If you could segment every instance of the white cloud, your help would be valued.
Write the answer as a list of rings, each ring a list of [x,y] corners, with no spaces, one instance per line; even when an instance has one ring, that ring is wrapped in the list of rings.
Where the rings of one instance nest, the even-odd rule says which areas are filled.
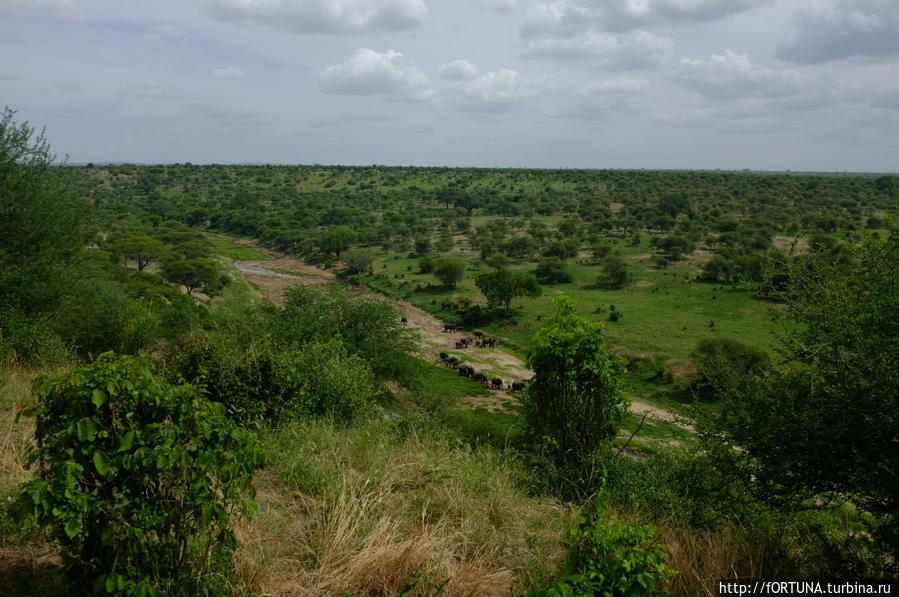
[[[507,68],[502,68],[495,71],[488,72],[464,84],[462,91],[465,108],[486,111],[507,111],[528,94],[521,81],[517,71]]]
[[[439,70],[440,77],[446,80],[455,81],[461,81],[472,80],[478,76],[478,70],[476,65],[467,60],[462,59],[458,59],[442,65]]]
[[[425,18],[428,9],[425,0],[208,0],[207,13],[215,20],[253,26],[264,26],[304,34],[348,34],[375,31],[394,31],[406,29],[416,26]]]
[[[777,49],[777,57],[792,62],[810,64],[822,63],[854,57],[889,59],[899,56],[899,3],[894,0],[838,0],[834,1],[819,1],[796,14],[789,39]]]
[[[183,40],[188,39],[188,36],[180,29],[173,25],[165,24],[148,27],[146,28],[145,32],[141,37],[145,39],[156,40],[164,39]]]
[[[583,86],[568,97],[564,99],[558,107],[550,109],[549,114],[577,118],[598,119],[612,117],[619,118],[624,115],[633,113],[644,108],[644,97],[647,86],[646,80],[629,76],[621,76],[594,81]]]
[[[725,50],[723,55],[713,55],[707,60],[682,60],[674,75],[674,80],[681,85],[711,99],[771,98],[797,95],[808,89],[808,78],[795,70],[778,70],[759,64],[753,64],[746,54],[740,54]]]
[[[212,72],[214,77],[228,79],[239,79],[245,77],[245,71],[241,68],[229,65],[224,67],[215,68]]]
[[[435,93],[427,77],[399,52],[390,49],[382,53],[366,48],[361,48],[356,50],[348,60],[340,64],[324,67],[319,76],[322,88],[326,93],[356,95],[379,95],[396,99],[411,101],[422,101],[430,99]]]
[[[539,36],[529,42],[526,52],[530,56],[570,59],[592,58],[596,60],[600,66],[613,70],[633,70],[655,66],[666,56],[671,47],[671,40],[645,31],[639,30],[623,34],[609,34],[590,29],[576,35],[569,37]]]
[[[719,20],[765,4],[770,0],[540,0],[528,11],[523,33],[527,37],[537,35],[572,36],[590,27],[606,32],[623,32],[641,28],[645,29],[659,26]]]

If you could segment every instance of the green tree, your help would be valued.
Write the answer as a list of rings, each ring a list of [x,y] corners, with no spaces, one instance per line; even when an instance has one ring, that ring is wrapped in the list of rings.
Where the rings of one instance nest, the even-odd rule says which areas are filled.
[[[534,372],[534,377],[524,396],[524,411],[530,433],[552,460],[563,467],[579,467],[597,451],[609,447],[627,410],[628,402],[623,392],[620,379],[624,372],[623,366],[607,350],[600,324],[575,314],[575,303],[566,297],[558,297],[554,300],[555,312],[554,319],[534,335],[528,350],[526,363]]]
[[[318,244],[321,251],[325,253],[334,253],[339,260],[341,254],[357,240],[357,236],[355,232],[347,226],[338,226],[328,228],[321,233]]]
[[[783,364],[720,386],[721,411],[703,424],[705,438],[744,476],[748,486],[770,501],[788,508],[799,508],[814,503],[825,507],[849,499],[857,506],[885,519],[893,530],[894,550],[898,542],[895,514],[899,511],[899,408],[896,391],[899,386],[899,248],[899,230],[894,229],[885,241],[866,235],[835,260],[814,255],[797,256],[789,263],[786,285],[773,287],[772,295],[782,299],[790,316],[780,347]]]
[[[169,281],[184,286],[188,295],[192,295],[193,290],[201,289],[208,294],[212,294],[220,288],[222,276],[219,266],[213,261],[206,259],[173,260],[165,264],[162,272],[164,277]]]
[[[540,261],[535,272],[538,280],[544,284],[554,284],[571,282],[573,278],[570,272],[567,270],[563,261],[557,257],[546,257]]]
[[[577,256],[580,244],[576,239],[568,238],[567,239],[555,241],[549,244],[543,249],[542,254],[549,257],[556,257],[564,261]]]
[[[430,238],[426,236],[423,236],[416,239],[414,243],[414,250],[416,255],[422,256],[426,255],[430,252],[431,248],[431,243]]]
[[[144,234],[124,234],[111,240],[109,247],[112,254],[137,261],[138,271],[143,271],[151,262],[159,260],[165,257],[169,251],[165,244],[159,240]]]
[[[358,275],[364,272],[374,261],[374,256],[369,252],[362,250],[354,250],[346,253],[344,260],[346,264],[354,274]]]
[[[473,209],[474,209],[480,206],[480,201],[476,196],[466,193],[459,193],[452,198],[454,206],[465,209],[467,216],[471,216]]]
[[[80,277],[82,249],[88,238],[88,209],[64,176],[65,170],[53,166],[55,158],[43,133],[36,134],[28,122],[17,124],[14,120],[15,112],[7,107],[0,117],[0,290],[0,342],[9,343],[20,358],[36,357],[42,346],[53,341],[54,314],[77,292],[74,282]]]
[[[511,303],[514,298],[525,296],[538,297],[542,292],[538,282],[533,273],[529,273],[506,270],[501,270],[479,275],[476,279],[475,284],[485,297],[490,307],[502,306],[506,316],[510,313]]]
[[[614,253],[608,255],[603,259],[602,266],[603,275],[599,277],[598,283],[613,289],[621,288],[625,286],[629,279],[629,274],[626,264],[619,254]]]
[[[455,287],[464,277],[467,267],[467,263],[463,258],[456,256],[448,256],[438,260],[434,268],[433,273],[441,282],[444,286]]]
[[[674,261],[681,259],[683,255],[692,252],[695,246],[690,240],[678,235],[671,235],[658,239],[654,239],[657,248],[665,254],[670,259]]]
[[[91,365],[76,369],[63,379],[40,378],[37,386],[39,403],[30,413],[36,416],[36,449],[32,457],[39,476],[26,485],[17,503],[19,514],[32,513],[51,530],[62,551],[64,562],[81,589],[87,588],[97,594],[190,594],[230,592],[223,580],[230,576],[230,556],[237,543],[229,525],[236,513],[252,514],[253,504],[244,500],[244,495],[252,495],[252,474],[262,459],[249,433],[228,423],[223,406],[206,399],[198,386],[169,384],[155,374],[148,360],[104,354]]]

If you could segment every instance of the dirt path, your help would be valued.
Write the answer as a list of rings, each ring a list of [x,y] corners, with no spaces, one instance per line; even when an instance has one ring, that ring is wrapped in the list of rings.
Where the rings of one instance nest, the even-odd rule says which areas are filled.
[[[516,381],[527,381],[534,373],[526,368],[521,359],[499,348],[489,349],[472,348],[456,350],[456,342],[463,337],[471,337],[470,332],[445,333],[443,322],[431,314],[405,301],[393,302],[411,326],[420,333],[420,357],[438,364],[441,351],[451,355],[491,378],[500,376],[507,386]],[[333,271],[305,263],[297,259],[259,246],[250,240],[242,239],[238,243],[256,249],[269,257],[265,260],[235,262],[235,266],[246,279],[257,285],[264,297],[279,305],[283,304],[284,293],[289,286],[299,283],[310,284],[339,283]],[[483,407],[492,412],[509,412],[506,403],[518,404],[516,396],[504,390],[491,390],[490,396],[467,396],[462,403],[472,408]],[[630,409],[637,414],[653,411],[648,417],[693,430],[672,412],[634,399]],[[353,287],[351,291],[361,296],[384,297],[364,287]]]

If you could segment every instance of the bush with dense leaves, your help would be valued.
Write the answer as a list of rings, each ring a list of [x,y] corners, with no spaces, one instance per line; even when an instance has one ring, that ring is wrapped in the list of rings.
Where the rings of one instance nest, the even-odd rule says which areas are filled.
[[[524,594],[528,597],[569,597],[595,595],[615,597],[668,595],[670,582],[674,572],[664,563],[666,551],[665,544],[657,539],[657,529],[651,525],[626,524],[603,516],[600,504],[601,494],[584,505],[584,519],[578,527],[571,530],[568,545],[568,555],[556,580],[548,586],[532,588]]]
[[[32,458],[39,476],[26,485],[17,503],[20,515],[32,514],[52,532],[74,581],[96,593],[144,595],[218,593],[229,591],[230,559],[237,542],[228,524],[236,514],[252,514],[252,474],[262,459],[247,432],[228,422],[222,405],[206,399],[195,385],[172,385],[153,372],[152,364],[147,359],[103,354],[91,365],[76,369],[63,379],[41,378],[36,386],[40,401],[30,412],[36,417],[36,448]]]

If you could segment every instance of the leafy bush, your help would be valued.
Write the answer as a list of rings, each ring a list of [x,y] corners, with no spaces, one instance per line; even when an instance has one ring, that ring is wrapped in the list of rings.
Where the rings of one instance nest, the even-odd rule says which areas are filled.
[[[578,527],[570,531],[567,556],[557,580],[548,586],[533,588],[524,594],[529,597],[568,597],[593,595],[616,596],[664,595],[669,593],[669,584],[674,573],[664,562],[666,551],[665,544],[656,539],[657,529],[651,525],[626,524],[612,519],[604,519],[600,504],[601,494],[588,502],[584,508],[584,519]]]
[[[567,269],[561,259],[557,257],[546,257],[541,260],[536,269],[536,278],[543,284],[554,284],[571,282],[573,278],[571,274]]]
[[[738,384],[750,376],[762,373],[769,366],[769,357],[765,351],[732,338],[706,338],[699,342],[693,355],[698,369],[698,379],[692,384],[695,392],[702,397],[712,397],[717,390],[727,385]]]
[[[609,446],[627,409],[627,400],[622,391],[620,378],[624,371],[620,362],[607,352],[601,325],[575,314],[573,300],[558,296],[554,301],[556,312],[554,320],[533,336],[527,357],[527,365],[536,373],[524,396],[524,413],[530,432],[550,459],[559,464],[576,466],[589,460],[594,452]]]
[[[150,361],[104,353],[91,365],[76,369],[63,379],[40,378],[36,386],[41,402],[29,412],[37,418],[35,435],[37,444],[31,463],[37,463],[38,477],[26,485],[17,503],[19,514],[34,513],[41,524],[50,528],[69,570],[81,586],[93,587],[91,591],[137,595],[181,594],[226,590],[221,584],[229,577],[228,558],[237,543],[228,523],[234,513],[252,514],[253,504],[242,497],[252,493],[252,474],[262,458],[246,432],[230,424],[221,405],[205,399],[195,385],[171,385],[153,373]]]

